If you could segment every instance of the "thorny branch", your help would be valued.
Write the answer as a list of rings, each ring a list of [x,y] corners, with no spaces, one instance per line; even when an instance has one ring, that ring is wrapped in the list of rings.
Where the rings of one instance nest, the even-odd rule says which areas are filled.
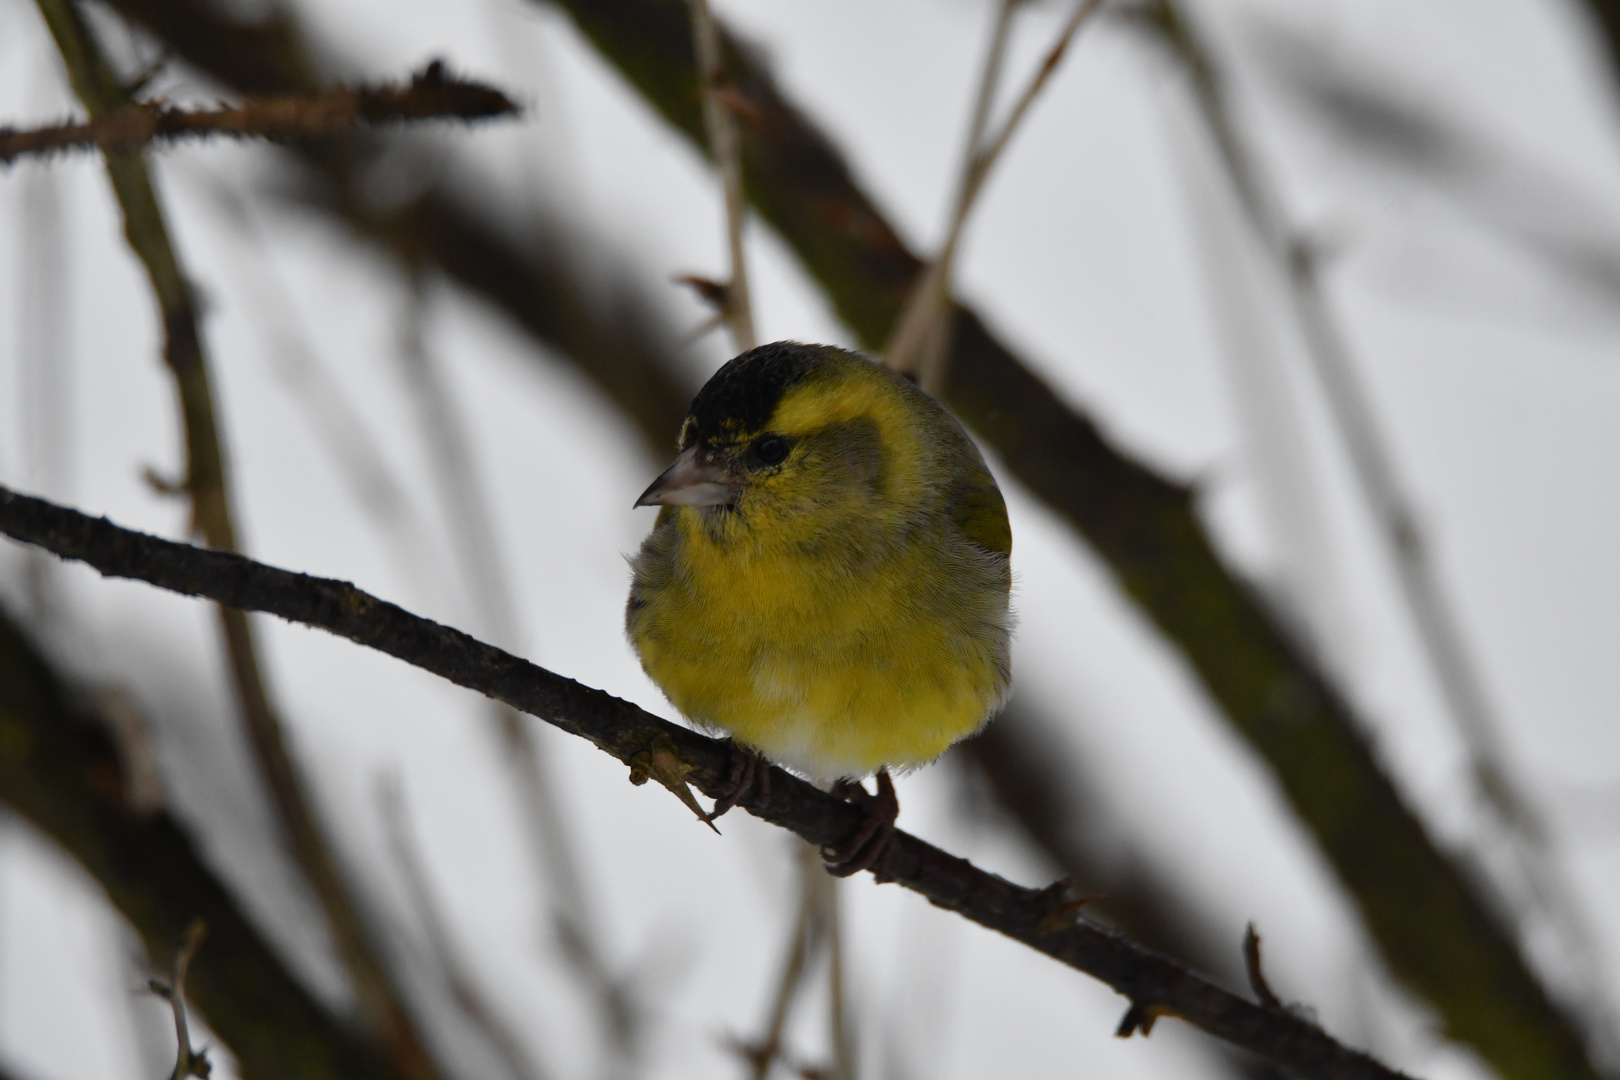
[[[98,147],[110,153],[132,154],[152,142],[216,136],[283,140],[340,134],[360,124],[373,125],[431,119],[479,120],[514,114],[519,108],[496,88],[447,76],[441,63],[435,60],[407,84],[343,86],[299,96],[248,98],[235,105],[208,109],[186,109],[158,101],[138,102],[106,110],[88,120],[28,129],[0,127],[0,165],[8,164],[19,157]]]
[[[728,745],[678,726],[613,696],[538,667],[448,627],[426,620],[341,582],[275,569],[238,555],[164,540],[0,487],[0,533],[94,567],[105,576],[130,578],[241,609],[262,611],[344,637],[506,703],[595,744],[632,768],[632,777],[651,778],[684,795],[688,783],[713,798],[727,785],[731,755]],[[898,831],[873,868],[877,880],[898,883],[931,901],[1103,981],[1131,1000],[1126,1018],[1172,1015],[1275,1062],[1302,1077],[1340,1080],[1390,1080],[1401,1075],[1297,1017],[1245,1001],[1163,957],[1073,915],[1065,882],[1041,891],[1017,885]],[[741,804],[752,814],[823,848],[845,841],[861,826],[862,811],[774,767],[768,792]]]

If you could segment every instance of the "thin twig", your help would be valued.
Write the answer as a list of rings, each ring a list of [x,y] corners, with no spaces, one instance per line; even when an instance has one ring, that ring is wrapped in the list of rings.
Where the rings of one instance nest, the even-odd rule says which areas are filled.
[[[631,767],[631,781],[653,779],[690,799],[688,784],[715,798],[727,789],[732,758],[729,744],[672,724],[632,704],[575,682],[358,590],[348,583],[279,570],[231,553],[161,539],[0,487],[0,533],[88,564],[106,576],[137,579],[174,591],[324,629],[504,702],[589,741]],[[1066,891],[1023,888],[898,830],[871,870],[877,880],[895,882],[950,910],[1105,982],[1151,1015],[1174,1016],[1274,1061],[1308,1080],[1390,1080],[1401,1075],[1364,1054],[1348,1049],[1306,1020],[1249,1003],[1171,961],[1072,914],[1057,923],[1051,915],[1067,903]],[[865,821],[861,809],[773,766],[768,792],[740,804],[756,817],[794,832],[818,848],[847,842]]]
[[[404,84],[342,86],[305,95],[277,98],[247,98],[236,105],[207,109],[186,109],[158,101],[132,103],[107,110],[84,122],[68,122],[30,129],[0,128],[0,165],[6,165],[20,157],[94,148],[130,155],[150,143],[219,137],[282,140],[339,134],[361,124],[375,125],[432,119],[478,120],[514,114],[519,108],[496,88],[447,76],[437,60]]]
[[[937,395],[943,388],[951,318],[951,280],[963,230],[990,173],[1032,105],[1058,67],[1082,24],[1101,6],[1101,0],[1080,0],[994,137],[986,144],[983,135],[999,75],[1011,17],[1019,0],[1002,0],[974,109],[967,152],[946,237],[934,259],[921,271],[899,319],[884,358],[892,369],[913,375],[921,387]]]
[[[820,859],[814,848],[795,841],[795,866],[799,879],[795,919],[789,937],[789,945],[776,986],[763,1034],[752,1041],[735,1040],[732,1046],[749,1062],[751,1080],[767,1080],[773,1063],[783,1057],[783,1037],[790,1012],[820,942],[809,878],[804,874],[805,853]]]
[[[752,349],[757,343],[743,241],[746,207],[742,189],[741,159],[734,113],[726,102],[723,62],[719,35],[707,0],[688,0],[702,93],[704,122],[710,147],[722,182],[730,268],[722,310],[731,329],[736,349],[740,352]]]
[[[546,1080],[549,1074],[531,1054],[515,1030],[500,1015],[478,987],[451,935],[449,923],[437,901],[413,837],[403,790],[397,775],[386,775],[378,781],[377,794],[391,852],[404,881],[407,894],[456,1003],[468,1020],[484,1034],[516,1080]]]
[[[349,975],[368,1029],[387,1048],[407,1075],[424,1080],[438,1075],[379,957],[308,798],[303,778],[289,751],[259,663],[251,625],[243,611],[223,604],[218,609],[223,639],[244,722],[263,779],[295,857],[323,909],[339,955]],[[185,490],[191,500],[191,526],[213,549],[237,550],[225,453],[219,429],[195,296],[169,236],[168,224],[143,156],[104,149],[106,167],[123,214],[126,238],[149,277],[165,329],[164,356],[179,394],[186,449]],[[129,105],[127,94],[71,0],[36,0],[61,54],[75,92],[93,118],[105,117]]]
[[[190,1040],[187,1010],[185,1004],[185,983],[189,966],[206,933],[206,926],[199,920],[194,920],[188,927],[176,956],[172,984],[155,978],[148,981],[150,989],[169,1003],[173,1016],[177,1044],[176,1061],[170,1080],[187,1080],[191,1077],[207,1078],[213,1067],[205,1051],[193,1047]]]

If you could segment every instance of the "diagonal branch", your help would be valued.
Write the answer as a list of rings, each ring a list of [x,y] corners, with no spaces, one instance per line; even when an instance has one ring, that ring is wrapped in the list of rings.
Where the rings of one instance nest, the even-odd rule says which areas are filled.
[[[349,639],[519,709],[589,741],[631,767],[631,780],[655,778],[674,789],[690,783],[712,798],[727,789],[731,757],[728,744],[696,733],[358,590],[348,583],[280,570],[229,552],[198,548],[136,532],[0,487],[0,533],[94,567],[104,575],[141,580],[165,589],[246,610],[263,611]],[[1302,1077],[1341,1080],[1389,1080],[1402,1075],[1341,1044],[1307,1021],[1240,999],[1170,960],[1075,917],[1062,888],[1039,890],[1019,886],[898,831],[872,870],[878,880],[898,883],[931,901],[1105,982],[1132,1002],[1128,1015],[1174,1016],[1278,1063]],[[824,848],[847,840],[863,823],[862,810],[774,767],[768,791],[743,805],[750,813]]]
[[[245,99],[236,105],[210,109],[183,109],[159,101],[135,103],[110,109],[88,120],[23,130],[0,126],[0,166],[21,157],[97,147],[112,153],[132,154],[154,141],[168,142],[217,136],[282,140],[341,134],[361,124],[376,125],[426,119],[478,120],[514,114],[519,108],[495,88],[446,76],[440,62],[433,62],[407,84],[341,87],[301,96]]]

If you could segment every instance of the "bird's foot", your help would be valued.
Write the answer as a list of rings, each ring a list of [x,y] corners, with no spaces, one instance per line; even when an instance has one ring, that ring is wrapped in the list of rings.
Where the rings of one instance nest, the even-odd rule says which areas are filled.
[[[729,740],[731,756],[726,787],[706,818],[711,823],[731,809],[754,799],[769,799],[771,764],[756,752],[741,746],[734,741]]]
[[[822,847],[821,852],[824,865],[829,873],[838,877],[847,877],[873,867],[883,853],[895,830],[899,807],[893,783],[887,771],[883,770],[877,773],[877,794],[868,793],[857,781],[840,781],[832,787],[833,793],[864,808],[866,816],[859,828],[848,840],[836,846]]]

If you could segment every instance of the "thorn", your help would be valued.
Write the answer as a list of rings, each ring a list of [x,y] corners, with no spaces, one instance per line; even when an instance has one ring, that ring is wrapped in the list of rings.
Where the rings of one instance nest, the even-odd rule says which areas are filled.
[[[1105,898],[1106,894],[1090,894],[1071,899],[1068,894],[1073,884],[1066,877],[1042,892],[1050,895],[1053,905],[1037,926],[1037,933],[1043,936],[1071,928],[1074,924],[1074,917],[1082,909],[1092,903]]]
[[[176,480],[165,476],[153,465],[144,465],[141,470],[141,477],[156,494],[169,497],[181,497],[189,494],[189,484],[184,480]]]
[[[1158,1004],[1133,1001],[1121,1020],[1115,1032],[1116,1037],[1127,1039],[1139,1030],[1145,1039],[1149,1036],[1156,1021],[1160,1016],[1171,1015],[1169,1010]]]
[[[690,287],[697,294],[701,300],[720,311],[724,311],[729,303],[730,290],[728,284],[709,278],[694,274],[674,275],[672,282]]]
[[[1242,948],[1249,983],[1259,1003],[1266,1008],[1285,1011],[1285,1007],[1269,986],[1262,969],[1261,958],[1261,941],[1252,920],[1247,926]]]
[[[654,778],[692,811],[698,819],[720,836],[719,830],[698,802],[689,785],[688,777],[696,770],[681,757],[670,739],[664,735],[656,736],[649,746],[633,756],[630,762],[630,783],[639,786]]]

